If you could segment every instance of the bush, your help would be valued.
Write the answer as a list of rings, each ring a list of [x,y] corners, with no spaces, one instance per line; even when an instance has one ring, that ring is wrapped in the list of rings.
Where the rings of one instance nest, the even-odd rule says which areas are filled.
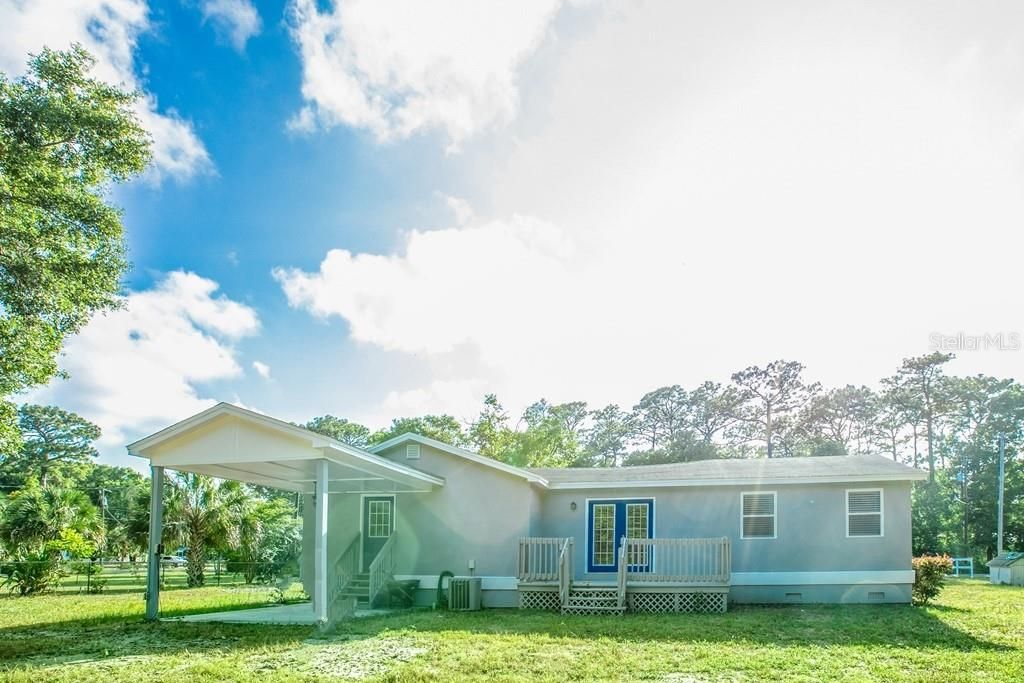
[[[915,604],[923,605],[928,603],[933,598],[938,596],[944,586],[945,577],[952,572],[953,566],[952,560],[949,556],[944,555],[940,556],[928,556],[913,558],[912,565],[915,572],[915,580],[912,591]]]

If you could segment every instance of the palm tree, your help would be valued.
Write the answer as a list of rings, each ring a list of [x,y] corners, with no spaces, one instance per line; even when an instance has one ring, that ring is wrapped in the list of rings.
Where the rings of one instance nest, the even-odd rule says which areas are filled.
[[[5,502],[0,519],[0,543],[8,562],[0,573],[4,575],[3,584],[24,595],[45,591],[62,574],[61,561],[64,552],[79,557],[89,556],[103,539],[104,527],[95,507],[85,493],[55,486],[39,486],[33,483],[14,494]]]
[[[7,501],[0,524],[0,541],[5,545],[12,556],[20,552],[39,552],[48,542],[59,541],[62,532],[74,531],[93,542],[101,542],[103,535],[103,525],[96,508],[85,493],[57,486],[42,486],[30,485],[11,496]]]
[[[237,535],[232,539],[232,549],[247,585],[258,577],[267,577],[277,570],[279,563],[290,558],[300,541],[299,527],[291,504],[280,498],[267,500],[246,496],[237,507]]]
[[[187,548],[186,559],[187,584],[191,587],[203,586],[205,581],[204,570],[208,548],[222,549],[228,546],[239,529],[234,523],[238,502],[245,494],[237,482],[219,482],[208,476],[189,473],[180,473],[168,479],[170,487],[167,498],[167,524],[173,537]]]

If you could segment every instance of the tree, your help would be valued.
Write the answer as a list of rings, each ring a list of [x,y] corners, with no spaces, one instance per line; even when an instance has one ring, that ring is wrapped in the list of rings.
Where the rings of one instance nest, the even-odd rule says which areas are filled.
[[[906,443],[907,439],[905,432],[907,422],[899,404],[891,399],[889,392],[885,392],[879,398],[871,428],[872,443],[889,453],[894,461],[900,461],[900,447]]]
[[[526,408],[522,418],[525,430],[512,432],[509,453],[505,456],[508,461],[519,466],[542,467],[565,467],[574,463],[580,458],[579,430],[587,414],[585,402],[575,402],[553,405],[542,399]]]
[[[798,419],[799,428],[812,444],[810,455],[862,453],[869,443],[876,409],[876,398],[870,388],[847,385],[812,397],[802,411]]]
[[[120,211],[106,201],[108,187],[140,173],[148,163],[150,141],[132,109],[139,95],[98,81],[88,75],[96,61],[78,45],[65,53],[46,49],[29,61],[28,75],[12,80],[0,72],[0,360],[0,398],[46,382],[57,373],[57,356],[65,337],[80,330],[95,312],[117,307],[120,279],[127,268]],[[12,452],[18,440],[13,405],[0,400],[0,452]]]
[[[737,387],[742,403],[735,416],[752,429],[753,437],[766,443],[767,457],[773,457],[774,445],[779,433],[780,419],[787,418],[801,409],[821,389],[818,383],[806,384],[800,376],[805,367],[799,362],[778,360],[763,368],[752,366],[733,374],[732,381]]]
[[[450,415],[428,415],[411,418],[394,418],[389,428],[374,433],[370,439],[370,444],[378,444],[405,433],[413,433],[451,445],[458,446],[465,445],[467,439],[458,420]]]
[[[148,523],[149,481],[131,468],[89,463],[69,485],[73,485],[86,493],[99,512],[105,528],[105,543],[100,549],[102,555],[111,554],[118,557],[133,557],[145,553]],[[144,521],[141,528],[134,522],[140,515]]]
[[[509,418],[507,413],[495,394],[487,394],[484,400],[484,406],[478,417],[470,426],[468,432],[468,441],[479,454],[501,460],[505,460],[514,441],[514,433],[508,425]]]
[[[217,482],[209,476],[190,473],[179,473],[167,479],[169,486],[166,501],[167,516],[165,525],[177,541],[186,547],[186,562],[187,582],[190,587],[202,586],[205,582],[204,571],[208,549],[227,549],[232,534],[237,534],[238,528],[233,517],[233,508],[239,504],[239,497],[245,495],[239,483],[231,481]]]
[[[627,446],[633,432],[632,416],[623,411],[616,405],[612,404],[590,413],[590,426],[581,431],[582,455],[574,465],[583,466],[613,467],[621,464],[627,452]]]
[[[904,359],[896,377],[888,380],[889,385],[901,387],[909,403],[913,402],[919,408],[926,430],[929,481],[934,482],[935,466],[934,448],[936,420],[948,409],[949,399],[942,369],[943,365],[953,359],[954,355],[938,352],[934,352],[928,355]]]
[[[12,465],[23,478],[37,478],[41,484],[46,485],[51,474],[58,468],[91,462],[98,454],[92,443],[101,436],[100,428],[74,413],[53,406],[23,405],[19,410],[19,426],[22,437],[22,445],[19,455],[12,459]]]
[[[56,486],[42,487],[31,481],[25,488],[14,493],[6,500],[0,518],[0,543],[9,561],[2,571],[6,576],[5,583],[23,595],[45,591],[61,574],[61,559],[64,552],[74,556],[90,556],[96,543],[101,543],[103,538],[102,522],[95,508],[83,492]]]
[[[736,387],[724,387],[717,382],[706,381],[687,395],[684,419],[688,427],[699,435],[707,445],[713,442],[715,436],[728,430],[737,420],[737,411],[743,399]]]
[[[636,427],[638,438],[647,445],[650,450],[654,450],[674,439],[678,432],[686,428],[687,394],[678,384],[659,388],[644,395],[638,404],[633,407],[633,422]]]
[[[249,496],[242,496],[236,500],[234,514],[237,532],[232,535],[229,556],[228,571],[239,571],[248,585],[258,578],[266,580],[279,573],[284,566],[296,560],[300,551],[301,537],[301,520],[294,519],[292,507],[282,499],[265,500]]]
[[[371,432],[368,428],[360,424],[328,414],[314,418],[305,424],[305,428],[335,439],[359,448],[365,448],[369,445]]]
[[[996,518],[998,482],[998,436],[1001,432],[1006,438],[1005,495],[1007,515],[1005,529],[1008,548],[1024,549],[1024,517],[1019,513],[1024,501],[1024,465],[1019,454],[1024,450],[1024,386],[1012,380],[1000,380],[991,377],[977,376],[956,381],[951,384],[954,404],[959,406],[952,417],[950,442],[950,469],[958,474],[963,481],[959,484],[960,532],[966,535],[966,545],[977,550],[986,560],[994,554],[996,543]]]

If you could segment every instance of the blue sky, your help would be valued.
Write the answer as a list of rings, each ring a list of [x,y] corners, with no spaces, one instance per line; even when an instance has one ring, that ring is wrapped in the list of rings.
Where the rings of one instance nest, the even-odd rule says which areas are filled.
[[[1018,301],[1024,186],[1024,17],[1018,3],[705,3],[533,0],[518,3],[297,0],[0,0],[0,68],[18,74],[29,51],[81,42],[98,57],[97,75],[144,92],[138,114],[155,135],[155,164],[145,177],[113,191],[124,212],[133,269],[125,281],[126,309],[97,320],[68,343],[63,363],[70,376],[24,398],[66,406],[101,424],[103,459],[124,463],[123,444],[223,399],[295,421],[329,412],[381,426],[394,416],[444,411],[469,420],[487,392],[496,391],[514,413],[538,398],[631,406],[645,391],[672,382],[689,386],[778,358],[798,359],[825,385],[875,383],[907,356],[930,352],[931,334],[1022,333],[1024,316]],[[1022,377],[1024,351],[986,349],[960,352],[953,371]]]

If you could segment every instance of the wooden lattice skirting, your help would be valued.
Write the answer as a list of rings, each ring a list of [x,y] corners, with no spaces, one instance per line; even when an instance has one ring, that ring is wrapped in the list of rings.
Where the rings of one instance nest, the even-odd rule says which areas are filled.
[[[556,611],[560,610],[560,597],[558,591],[519,591],[519,607],[522,609],[530,609]]]
[[[710,591],[689,591],[687,592],[627,592],[627,603],[629,611],[635,612],[658,613],[703,612],[725,612],[727,608],[728,592]]]

